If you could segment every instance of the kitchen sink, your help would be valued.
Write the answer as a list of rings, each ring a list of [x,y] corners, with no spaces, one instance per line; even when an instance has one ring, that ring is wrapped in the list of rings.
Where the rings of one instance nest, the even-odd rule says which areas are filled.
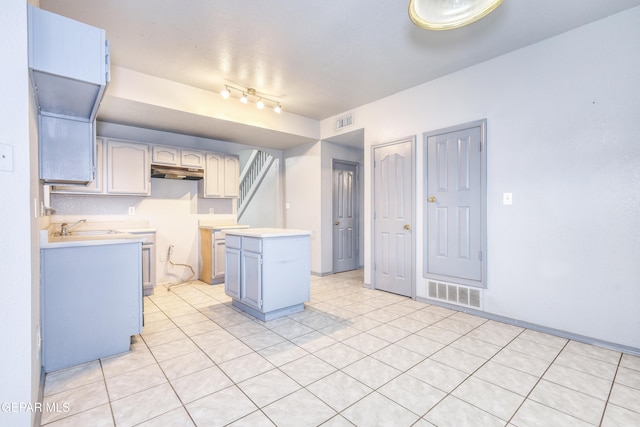
[[[78,231],[69,231],[67,236],[96,236],[101,235],[118,234],[123,232],[116,230],[82,230]],[[55,232],[53,237],[63,237],[60,232]]]

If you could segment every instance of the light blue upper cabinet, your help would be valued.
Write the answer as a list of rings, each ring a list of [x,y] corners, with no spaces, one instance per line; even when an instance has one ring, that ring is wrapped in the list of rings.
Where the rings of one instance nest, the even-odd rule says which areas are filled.
[[[95,119],[109,79],[109,47],[105,37],[105,31],[29,5],[28,10],[29,46],[29,68],[38,106],[39,122],[39,155],[40,179],[46,183],[69,184],[83,184],[93,181],[95,177]]]
[[[105,31],[29,5],[28,11],[29,23],[29,65],[40,111],[45,112],[87,119],[91,121],[95,119],[98,107],[109,79],[109,50],[105,35]]]

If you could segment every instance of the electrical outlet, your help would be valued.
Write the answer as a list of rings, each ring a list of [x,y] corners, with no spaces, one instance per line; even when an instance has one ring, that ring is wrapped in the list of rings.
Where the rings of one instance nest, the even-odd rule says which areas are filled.
[[[214,215],[214,208],[209,208],[209,213],[210,215]]]
[[[512,193],[503,193],[503,205],[512,205],[513,203]]]
[[[135,207],[129,207],[128,210],[128,214],[131,215],[135,215]]]

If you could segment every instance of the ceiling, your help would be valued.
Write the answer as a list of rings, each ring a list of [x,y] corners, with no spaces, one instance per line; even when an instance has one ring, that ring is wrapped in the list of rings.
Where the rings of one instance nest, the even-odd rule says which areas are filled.
[[[253,88],[281,102],[284,111],[316,120],[322,120],[412,87],[638,5],[640,0],[507,0],[492,14],[469,26],[450,31],[432,32],[417,28],[408,17],[408,1],[334,0],[189,0],[39,0],[42,8],[106,30],[111,46],[111,63],[121,67],[217,93],[227,84]],[[156,126],[163,129],[230,141],[241,139],[247,125],[223,134],[210,130],[216,126],[194,126],[191,133],[184,115],[176,114],[174,126]],[[122,102],[105,113],[110,121],[146,127],[153,126],[153,115],[146,109],[132,107],[131,113]]]

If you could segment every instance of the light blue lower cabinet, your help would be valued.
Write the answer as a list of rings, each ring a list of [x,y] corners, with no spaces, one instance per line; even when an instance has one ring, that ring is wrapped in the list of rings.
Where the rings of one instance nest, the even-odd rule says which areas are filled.
[[[249,229],[248,231],[240,231],[243,235],[234,235],[235,230],[226,234],[226,266],[225,293],[231,297],[233,305],[261,320],[268,321],[304,310],[304,303],[310,300],[310,237],[305,234],[286,235],[286,233],[263,233]]]
[[[41,249],[42,351],[42,360],[45,372],[50,372],[130,350],[131,336],[142,333],[142,285],[141,242]]]

